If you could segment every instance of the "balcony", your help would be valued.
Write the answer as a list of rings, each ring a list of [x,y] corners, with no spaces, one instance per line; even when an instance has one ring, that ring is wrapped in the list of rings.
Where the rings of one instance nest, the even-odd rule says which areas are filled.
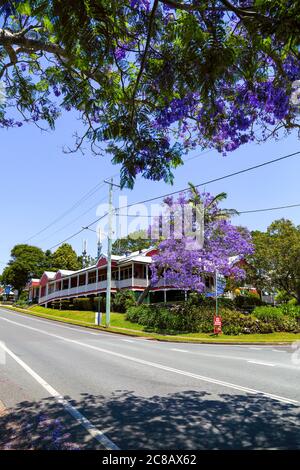
[[[76,297],[80,295],[96,294],[100,291],[105,291],[107,285],[107,281],[101,281],[101,282],[89,284],[84,285],[56,291],[42,297],[40,297],[39,302],[41,304],[53,300],[61,298]],[[147,287],[147,279],[143,278],[128,278],[130,279],[116,280],[111,280],[111,289],[124,289],[134,287]]]

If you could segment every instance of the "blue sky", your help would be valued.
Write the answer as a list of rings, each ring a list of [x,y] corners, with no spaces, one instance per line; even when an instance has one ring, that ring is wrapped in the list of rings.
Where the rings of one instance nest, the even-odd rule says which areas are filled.
[[[46,226],[67,210],[86,193],[98,183],[118,172],[118,167],[111,164],[109,156],[101,157],[92,156],[88,150],[84,156],[80,153],[65,155],[62,150],[63,144],[72,144],[72,133],[81,126],[74,115],[66,112],[57,123],[56,131],[44,133],[31,124],[17,129],[1,130],[1,180],[0,185],[1,209],[0,262],[8,262],[11,248],[18,243],[22,243]],[[249,144],[224,157],[214,151],[201,155],[201,149],[196,150],[185,158],[197,157],[188,160],[185,165],[175,171],[175,181],[172,187],[162,182],[154,182],[138,179],[133,190],[122,190],[122,195],[127,196],[130,203],[186,187],[189,180],[195,184],[300,150],[300,143],[295,133],[287,138],[262,144]],[[300,155],[208,186],[204,189],[213,193],[224,191],[229,194],[225,206],[242,211],[268,207],[300,203],[299,177],[300,171]],[[29,242],[46,249],[56,244],[96,218],[96,202],[106,199],[108,188],[103,186],[68,215]],[[300,207],[271,212],[242,215],[234,220],[237,224],[246,226],[250,229],[264,230],[276,218],[284,217],[292,219],[296,224],[300,224]],[[88,251],[92,256],[96,255],[96,235],[86,231],[70,241],[77,252],[81,253],[82,241],[85,237],[88,242]],[[114,195],[117,206],[118,190]],[[0,272],[5,267],[0,263]],[[113,180],[118,183],[118,176]]]

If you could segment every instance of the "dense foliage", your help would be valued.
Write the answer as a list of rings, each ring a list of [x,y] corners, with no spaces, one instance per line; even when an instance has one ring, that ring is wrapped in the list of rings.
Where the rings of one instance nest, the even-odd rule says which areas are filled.
[[[40,248],[24,244],[18,244],[20,245],[15,245],[11,251],[11,259],[6,267],[3,271],[1,278],[2,282],[8,285],[11,285],[20,292],[24,288],[30,277],[40,277],[47,266],[45,253]]]
[[[298,92],[294,90],[295,99],[290,101],[294,81],[300,78],[299,52],[300,36],[300,12],[297,0],[130,0],[0,0],[0,75],[6,87],[6,101],[2,100],[0,111],[0,126],[15,127],[31,121],[42,128],[47,123],[53,128],[57,119],[63,111],[76,110],[84,124],[83,134],[77,136],[74,150],[81,148],[87,139],[95,153],[110,152],[114,162],[122,165],[122,183],[131,186],[138,174],[156,180],[172,181],[172,169],[182,163],[182,154],[195,147],[214,148],[223,153],[229,152],[250,141],[262,141],[299,126],[297,115]]]
[[[53,253],[49,250],[44,251],[37,247],[25,244],[19,244],[14,246],[11,251],[11,258],[8,264],[3,271],[1,278],[1,282],[8,285],[11,285],[20,292],[24,289],[28,281],[32,278],[40,278],[45,270],[52,271],[61,269],[74,270],[80,269],[82,267],[81,260],[71,246],[66,243],[62,245]]]
[[[185,332],[191,332],[213,333],[213,318],[215,311],[213,304],[205,303],[196,305],[192,301],[187,303],[168,305],[143,305],[130,307],[127,311],[126,315],[126,319],[132,322],[141,324],[150,330],[172,333]],[[221,307],[222,325],[222,330],[225,335],[254,334],[265,334],[275,332],[300,332],[300,318],[299,311],[296,316],[292,313],[283,312],[272,307],[257,307],[251,315],[245,315],[236,310],[232,310],[227,307]]]
[[[77,270],[82,268],[80,261],[75,251],[70,244],[64,243],[51,255],[51,270],[57,270],[61,269],[68,270]]]
[[[253,254],[249,258],[249,263],[256,269],[249,274],[249,281],[260,289],[266,288],[284,291],[290,297],[294,297],[300,304],[300,227],[295,226],[290,220],[283,219],[274,221],[268,228],[266,232],[261,232],[257,231],[252,233],[254,248]]]
[[[169,207],[169,234],[158,246],[158,254],[153,257],[151,284],[150,288],[156,285],[163,278],[166,285],[170,285],[183,290],[202,292],[206,291],[206,277],[215,276],[216,270],[220,275],[240,279],[244,277],[244,270],[237,264],[238,260],[252,253],[253,249],[249,232],[245,228],[241,229],[231,224],[229,218],[232,212],[219,208],[220,196],[223,200],[227,194],[213,196],[208,193],[199,194],[193,187],[190,194],[180,195],[176,202],[172,198],[168,198],[164,201]],[[186,227],[181,228],[179,215],[190,203],[192,210],[199,211],[203,208],[201,216],[203,220],[203,239],[201,244],[195,237],[199,230],[197,219],[192,217],[191,229],[189,232]],[[159,233],[160,219],[153,224],[151,232]],[[175,226],[179,225],[179,230],[175,230]]]
[[[112,253],[115,255],[123,255],[148,248],[152,245],[152,241],[149,239],[145,239],[144,235],[144,231],[140,230],[128,234],[126,237],[115,240],[112,246]]]

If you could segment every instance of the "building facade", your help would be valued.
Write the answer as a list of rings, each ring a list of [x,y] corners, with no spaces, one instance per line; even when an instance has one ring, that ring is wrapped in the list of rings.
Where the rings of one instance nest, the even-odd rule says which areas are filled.
[[[51,302],[68,299],[69,300],[80,297],[92,297],[105,295],[107,287],[107,259],[105,255],[102,255],[94,266],[89,267],[76,271],[60,270],[56,272],[45,271],[39,281],[39,291],[37,301],[39,305],[47,307],[51,305]],[[150,266],[152,262],[152,256],[158,252],[154,249],[149,249],[132,253],[126,256],[118,256],[112,255],[111,284],[111,294],[115,293],[120,290],[124,289],[133,291],[137,297],[149,284],[151,279],[151,273]],[[150,302],[163,302],[181,299],[184,299],[185,293],[173,287],[165,285],[163,278],[150,292],[147,301]],[[34,299],[33,284],[29,289],[29,297]],[[211,287],[209,283],[207,287]]]

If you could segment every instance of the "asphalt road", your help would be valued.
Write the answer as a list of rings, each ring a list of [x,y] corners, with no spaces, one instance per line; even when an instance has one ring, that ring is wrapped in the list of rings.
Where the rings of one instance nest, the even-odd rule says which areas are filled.
[[[165,343],[95,331],[33,317],[1,309],[0,314],[0,449],[215,449],[300,449],[300,352],[288,346],[245,346]]]

